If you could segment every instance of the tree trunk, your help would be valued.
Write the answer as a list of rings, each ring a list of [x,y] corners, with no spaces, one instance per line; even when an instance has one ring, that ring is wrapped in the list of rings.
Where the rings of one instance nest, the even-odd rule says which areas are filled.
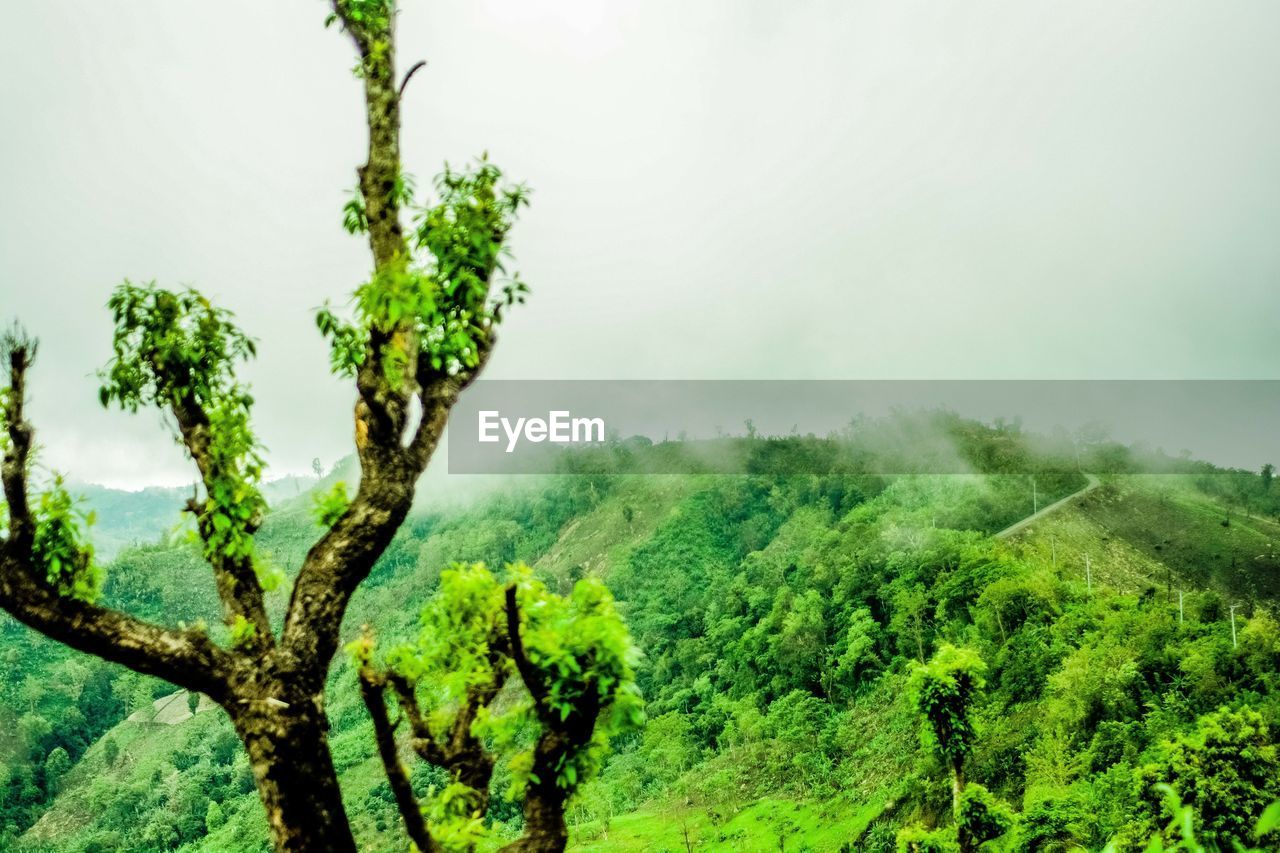
[[[564,814],[565,809],[564,792],[555,786],[553,774],[549,785],[531,783],[523,812],[525,824],[523,836],[515,842],[503,848],[503,853],[559,853],[567,848],[568,832]],[[538,788],[547,788],[552,790],[534,790]]]
[[[320,708],[279,707],[270,701],[255,700],[250,709],[238,711],[232,718],[247,750],[276,850],[282,853],[329,851],[333,853],[354,853],[357,849],[343,804],[327,738],[327,720]]]
[[[960,798],[961,794],[965,786],[965,778],[962,758],[957,758],[953,760],[952,768],[953,772],[952,783],[953,805],[953,815],[959,816]]]
[[[523,812],[524,832],[521,838],[502,849],[501,853],[559,853],[567,847],[568,832],[564,814],[567,796],[556,780],[559,765],[563,760],[567,747],[564,738],[558,734],[548,733],[541,737],[535,748],[533,771],[534,778],[528,784]]]

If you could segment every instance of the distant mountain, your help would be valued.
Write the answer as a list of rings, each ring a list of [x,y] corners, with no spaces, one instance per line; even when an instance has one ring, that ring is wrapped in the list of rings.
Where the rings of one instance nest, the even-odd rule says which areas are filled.
[[[150,487],[134,491],[115,489],[95,484],[73,483],[68,486],[73,495],[83,498],[87,509],[91,509],[97,518],[88,533],[100,560],[108,561],[130,545],[151,545],[164,540],[187,524],[182,508],[193,493],[193,486],[173,487]],[[288,475],[263,484],[262,490],[269,504],[273,507],[284,504],[304,493],[316,485],[316,478]]]

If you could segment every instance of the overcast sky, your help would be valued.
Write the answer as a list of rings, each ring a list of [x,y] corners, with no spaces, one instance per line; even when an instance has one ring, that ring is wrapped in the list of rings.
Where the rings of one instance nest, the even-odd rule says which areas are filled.
[[[1280,4],[1259,2],[894,2],[718,0],[403,0],[401,61],[429,60],[405,96],[406,166],[426,184],[445,159],[460,163],[483,151],[536,192],[514,240],[518,266],[534,290],[529,306],[513,314],[487,375],[504,378],[1273,378],[1279,375],[1280,241]],[[155,416],[102,412],[93,374],[110,352],[105,297],[122,277],[198,286],[235,312],[262,344],[249,374],[258,398],[257,422],[277,473],[306,470],[315,455],[330,461],[349,451],[351,388],[331,377],[311,309],[348,293],[368,268],[365,245],[340,230],[340,210],[366,144],[352,49],[343,35],[323,28],[322,0],[40,0],[0,30],[0,317],[19,316],[44,342],[30,394],[46,462],[84,480],[124,486],[189,481],[190,468]]]

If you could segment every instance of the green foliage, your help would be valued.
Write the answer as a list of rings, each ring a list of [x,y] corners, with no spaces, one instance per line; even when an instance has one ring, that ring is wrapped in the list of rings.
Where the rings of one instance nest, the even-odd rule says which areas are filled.
[[[979,784],[969,783],[961,793],[955,816],[958,840],[962,850],[975,850],[988,841],[993,841],[1011,830],[1016,823],[1011,809]]]
[[[1269,803],[1280,796],[1280,758],[1268,727],[1260,714],[1246,707],[1239,710],[1222,709],[1199,718],[1195,731],[1163,745],[1161,762],[1144,766],[1138,774],[1140,791],[1149,806],[1152,821],[1158,812],[1153,802],[1156,794],[1166,795],[1169,789],[1176,791],[1189,813],[1194,813],[1198,833],[1205,841],[1225,848],[1236,842],[1245,843],[1251,838],[1255,823]]]
[[[911,826],[901,829],[897,835],[897,850],[901,853],[957,853],[959,848],[948,832],[941,830],[930,831],[918,826]]]
[[[72,762],[65,748],[58,746],[48,756],[45,763],[45,769],[46,785],[52,790],[57,790],[61,784],[63,778],[71,768]]]
[[[103,758],[108,767],[113,766],[116,762],[119,756],[119,747],[116,741],[109,737],[103,743]]]
[[[1194,807],[1184,803],[1176,790],[1172,786],[1161,783],[1154,786],[1154,792],[1160,796],[1162,809],[1169,820],[1162,833],[1152,835],[1145,845],[1145,853],[1172,853],[1179,850],[1188,853],[1216,853],[1227,848],[1216,843],[1197,830],[1201,823]],[[1280,824],[1280,799],[1268,806],[1254,827],[1250,838],[1257,839],[1267,846],[1255,849],[1240,839],[1233,841],[1230,848],[1237,853],[1261,853],[1265,850],[1274,850]],[[1119,845],[1113,840],[1105,849],[1104,853],[1118,853]]]
[[[343,208],[343,228],[350,234],[354,235],[368,233],[368,220],[363,198],[357,186]]]
[[[232,313],[216,307],[194,289],[172,292],[152,284],[138,285],[126,281],[115,289],[108,303],[115,325],[113,340],[114,357],[101,374],[100,400],[105,407],[114,401],[132,413],[145,404],[174,413],[180,430],[202,449],[199,460],[207,488],[206,500],[197,518],[204,535],[207,558],[253,559],[252,531],[264,516],[267,506],[258,487],[263,469],[261,450],[249,422],[253,398],[235,379],[235,365],[256,355],[255,343],[235,325]]]
[[[79,509],[75,500],[66,489],[61,477],[56,477],[51,488],[40,495],[33,509],[35,524],[32,551],[34,560],[45,569],[47,581],[62,595],[85,601],[92,601],[97,597],[104,579],[104,572],[94,563],[92,546],[86,541],[85,529],[94,523],[94,516]]]
[[[393,648],[385,657],[390,670],[414,686],[434,739],[449,743],[461,714],[468,714],[469,734],[481,739],[506,761],[511,780],[509,797],[522,797],[534,765],[533,745],[553,726],[590,708],[598,709],[583,740],[555,735],[568,746],[556,769],[556,784],[570,796],[598,774],[611,739],[633,732],[643,721],[643,704],[634,683],[635,648],[607,590],[597,580],[581,579],[566,598],[552,592],[523,564],[508,566],[509,579],[505,584],[479,564],[456,564],[440,574],[439,588],[422,612],[417,641]],[[432,817],[432,834],[448,849],[470,849],[486,830],[476,805],[481,794],[455,779],[431,796],[427,811]],[[514,584],[520,616],[522,649],[538,680],[539,695],[554,718],[549,722],[536,712],[532,695],[496,713],[491,706],[502,684],[516,672],[513,641],[509,632],[506,587]],[[349,647],[359,663],[367,665],[373,651],[366,640]]]
[[[342,481],[337,481],[328,492],[316,492],[312,498],[312,514],[318,524],[326,528],[331,528],[346,512],[350,504],[346,483]]]
[[[205,826],[208,832],[213,832],[222,827],[226,821],[226,817],[222,809],[218,803],[214,801],[210,801],[205,815]]]
[[[470,693],[492,689],[510,674],[512,666],[509,656],[502,653],[506,648],[503,586],[484,565],[478,564],[457,564],[441,573],[439,589],[423,610],[420,619],[421,630],[415,643],[398,646],[389,651],[386,661],[394,671],[420,686],[419,694],[436,732],[447,732],[459,706]],[[489,718],[487,708],[482,710],[479,724],[482,730],[490,730],[498,721]]]
[[[877,650],[882,644],[882,630],[867,607],[859,607],[848,615],[848,625],[842,642],[836,645],[836,668],[834,674],[834,683],[827,691],[834,694],[838,685],[850,690],[864,681],[879,668],[883,666],[883,662]]]
[[[237,614],[229,629],[231,646],[235,648],[248,648],[257,636],[257,627],[241,614]]]
[[[234,364],[255,356],[255,343],[234,325],[232,313],[212,305],[204,296],[192,289],[175,292],[156,287],[155,282],[141,286],[126,281],[116,288],[108,302],[115,325],[113,340],[114,358],[101,374],[103,384],[99,395],[104,406],[114,401],[133,413],[145,404],[166,408],[192,401],[209,410],[226,404],[247,409],[252,402],[234,380]]]
[[[638,653],[608,589],[596,578],[580,579],[567,598],[554,594],[521,563],[511,568],[517,587],[525,651],[532,665],[547,683],[547,701],[553,713],[565,720],[585,704],[601,708],[590,742],[578,746],[565,756],[555,781],[570,794],[598,772],[611,738],[627,734],[644,724],[644,705],[633,676]],[[516,786],[522,781],[516,773]]]
[[[505,283],[498,302],[488,306],[492,273],[505,271],[502,259],[506,237],[521,207],[528,205],[529,191],[524,185],[507,186],[501,185],[502,173],[485,155],[474,167],[458,171],[446,166],[444,172],[436,178],[437,204],[420,210],[414,234],[415,248],[427,250],[434,260],[432,276],[447,308],[445,320],[463,328],[469,325],[500,320],[502,308],[521,300],[525,287],[517,279]],[[464,354],[459,350],[455,357],[463,360]]]
[[[380,33],[386,31],[395,13],[395,5],[393,0],[338,0],[338,8],[344,18],[351,21],[352,25],[363,30]],[[340,19],[338,13],[332,13],[325,19],[325,26],[329,27]]]
[[[448,374],[477,366],[481,348],[506,308],[522,301],[528,288],[516,277],[501,281],[497,296],[491,296],[495,274],[504,274],[505,241],[521,207],[528,204],[528,191],[522,186],[503,186],[501,170],[483,158],[475,167],[458,171],[448,168],[436,179],[436,202],[416,209],[416,223],[411,241],[412,256],[382,269],[355,292],[355,321],[342,320],[327,304],[316,315],[317,328],[331,341],[331,365],[335,373],[352,376],[366,360],[372,340],[382,341],[376,356],[392,381],[402,380],[406,356],[395,340],[396,329],[410,329],[415,334],[420,354],[431,371]],[[355,234],[368,226],[359,200],[344,208],[344,225]],[[402,176],[394,191],[401,202],[412,198],[413,184]]]
[[[976,737],[973,713],[975,694],[983,686],[986,667],[978,653],[972,649],[943,644],[927,664],[914,666],[911,683],[915,704],[927,724],[922,730],[922,740],[936,749],[940,755],[953,764],[962,761],[973,749]]]
[[[478,793],[462,783],[452,781],[433,796],[427,810],[432,834],[443,850],[464,853],[475,850],[479,844],[489,838],[491,834],[482,814],[477,810]]]
[[[1041,796],[1026,803],[1018,827],[1018,841],[1027,848],[1034,850],[1054,849],[1059,846],[1080,845],[1082,840],[1090,837],[1091,825],[1097,821],[1098,815],[1088,814],[1088,804],[1079,797],[1060,793],[1056,795]]]

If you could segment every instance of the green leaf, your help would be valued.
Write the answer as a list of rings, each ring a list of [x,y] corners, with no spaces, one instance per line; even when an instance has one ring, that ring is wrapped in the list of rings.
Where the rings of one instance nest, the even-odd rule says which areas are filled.
[[[1266,834],[1280,830],[1280,801],[1276,801],[1266,808],[1258,821],[1255,831],[1255,836],[1260,839]]]

